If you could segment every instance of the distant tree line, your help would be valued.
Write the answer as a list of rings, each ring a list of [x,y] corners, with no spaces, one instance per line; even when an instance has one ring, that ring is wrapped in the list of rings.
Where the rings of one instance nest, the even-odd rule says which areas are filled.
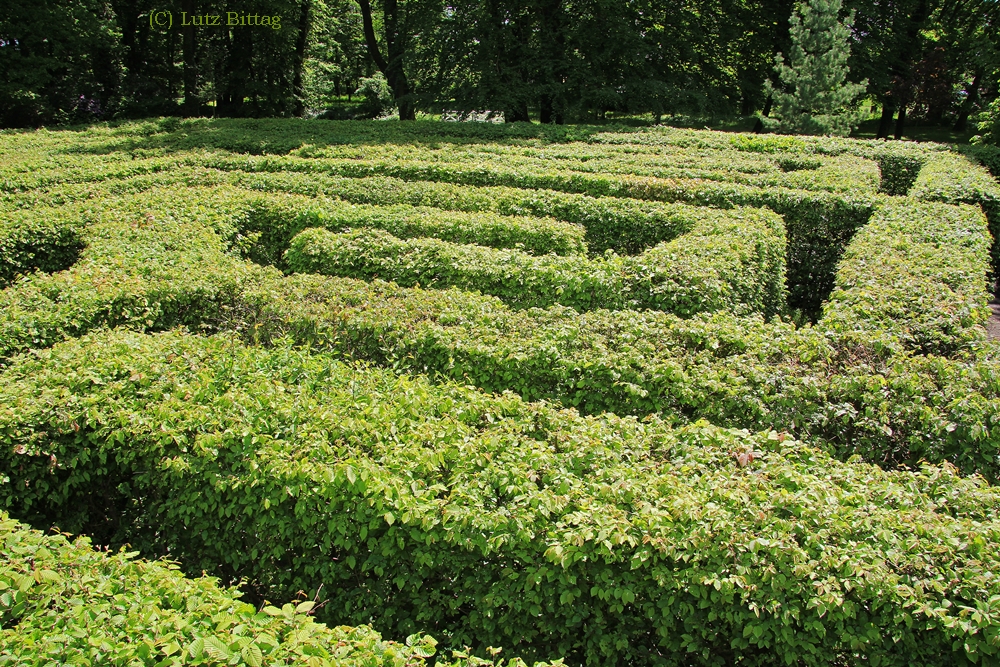
[[[794,0],[470,0],[451,4],[431,0],[6,0],[0,17],[0,125],[21,126],[157,114],[248,116],[300,115],[325,109],[333,117],[346,94],[387,95],[402,119],[414,118],[418,110],[491,110],[502,112],[507,121],[539,120],[552,123],[600,121],[608,114],[770,115],[777,90],[776,53],[789,53]],[[862,98],[881,110],[880,136],[898,135],[909,118],[962,128],[1000,97],[1000,0],[844,0],[840,13],[849,19],[849,82],[863,85]],[[226,25],[228,14],[280,16],[280,29],[259,25]],[[220,25],[181,25],[201,15],[221,16]],[[353,113],[377,113],[380,105],[370,99]],[[385,79],[381,94],[372,78]]]

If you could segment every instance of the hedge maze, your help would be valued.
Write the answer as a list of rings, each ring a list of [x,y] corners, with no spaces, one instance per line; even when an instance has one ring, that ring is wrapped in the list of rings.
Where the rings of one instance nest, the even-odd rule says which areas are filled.
[[[149,561],[36,532],[5,516],[0,521],[0,664],[261,664],[414,665],[434,655],[440,666],[493,664],[550,661],[576,665],[1000,665],[1000,345],[986,336],[988,280],[1000,265],[992,239],[1000,229],[1000,187],[983,167],[940,146],[683,131],[457,124],[167,120],[68,131],[0,133],[0,375],[0,507],[32,527],[86,534],[102,545],[129,545]]]

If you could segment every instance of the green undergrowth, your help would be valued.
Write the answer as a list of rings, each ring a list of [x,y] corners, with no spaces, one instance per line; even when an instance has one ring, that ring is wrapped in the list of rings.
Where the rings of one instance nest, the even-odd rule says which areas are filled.
[[[949,665],[993,660],[991,597],[1000,594],[996,578],[999,498],[982,480],[962,478],[949,466],[892,473],[859,462],[843,463],[778,433],[720,429],[701,422],[673,430],[657,419],[585,418],[547,406],[372,369],[357,369],[283,345],[266,352],[223,340],[172,333],[153,336],[119,332],[85,337],[20,359],[3,373],[0,425],[5,443],[3,501],[17,514],[75,530],[93,524],[149,553],[170,553],[192,571],[208,570],[231,582],[244,578],[276,595],[322,587],[329,601],[315,616],[333,623],[369,622],[382,632],[400,636],[423,628],[448,647],[502,645],[529,659],[559,655],[576,664],[723,664],[738,656],[746,663]],[[118,490],[111,497],[94,495],[93,487]]]

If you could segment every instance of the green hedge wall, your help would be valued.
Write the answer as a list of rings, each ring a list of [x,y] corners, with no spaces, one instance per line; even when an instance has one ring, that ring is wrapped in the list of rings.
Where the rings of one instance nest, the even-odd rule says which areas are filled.
[[[579,313],[570,309],[511,311],[496,300],[453,290],[404,289],[385,284],[312,276],[296,276],[250,290],[221,326],[241,330],[250,342],[265,343],[284,337],[350,358],[368,360],[401,371],[443,376],[493,392],[513,390],[528,400],[553,399],[592,415],[604,411],[636,415],[655,413],[683,422],[701,419],[753,429],[776,428],[828,447],[844,458],[857,454],[888,467],[917,464],[921,459],[952,462],[966,472],[980,472],[996,480],[1000,447],[1000,405],[992,362],[915,358],[899,340],[877,332],[835,332],[822,327],[795,327],[719,313],[683,320],[665,313],[628,311]]]
[[[935,365],[911,360],[913,342],[870,331],[811,329],[722,315],[686,323],[663,313],[597,312],[584,315],[558,308],[513,312],[494,299],[453,291],[405,289],[348,280],[308,277],[282,278],[278,272],[246,264],[225,250],[223,239],[234,235],[240,220],[206,205],[195,195],[180,200],[170,188],[90,208],[83,258],[69,271],[23,279],[0,295],[0,348],[5,359],[22,350],[43,347],[101,326],[119,326],[152,331],[183,325],[200,332],[234,327],[249,339],[265,342],[287,335],[302,343],[406,371],[441,375],[494,391],[513,390],[530,400],[547,397],[592,414],[606,409],[621,414],[663,413],[685,422],[702,418],[743,427],[786,429],[848,457],[854,453],[886,465],[912,464],[923,458],[952,461],[964,471],[996,476],[998,435],[991,384],[982,385],[985,370],[960,360]],[[960,356],[970,353],[965,342],[941,340]]]
[[[858,329],[890,332],[901,337],[908,346],[922,353],[950,355],[986,338],[985,324],[991,314],[986,304],[990,297],[984,267],[989,265],[990,238],[985,217],[979,207],[944,205],[903,200],[887,204],[878,209],[870,222],[853,240],[840,262],[835,289],[824,309],[823,324],[836,329]]]
[[[28,214],[7,217],[0,225],[0,289],[8,286],[15,278],[35,270],[50,273],[67,269],[76,261],[83,246],[78,226],[71,221],[63,219],[51,220]]]
[[[996,579],[999,495],[980,480],[961,478],[948,466],[892,474],[862,463],[844,464],[777,433],[719,429],[700,422],[681,429],[614,417],[586,418],[508,396],[490,397],[469,389],[348,366],[283,345],[265,352],[221,340],[170,333],[152,337],[119,331],[71,341],[20,359],[2,374],[0,429],[8,456],[2,459],[4,503],[25,516],[57,517],[63,527],[111,521],[136,547],[182,557],[187,568],[247,578],[274,591],[312,590],[321,582],[331,601],[316,616],[336,622],[374,619],[378,630],[400,634],[426,627],[448,645],[504,645],[527,657],[560,655],[575,663],[611,665],[639,661],[670,665],[746,663],[819,665],[860,661],[883,665],[996,664],[995,623],[987,601],[1000,593]],[[94,500],[95,484],[132,498],[110,520]]]
[[[963,203],[980,205],[989,220],[990,233],[995,241],[1000,238],[1000,186],[987,170],[971,162],[967,157],[954,153],[941,153],[935,155],[922,169],[911,191],[912,196],[920,199],[954,204]],[[994,241],[991,253],[993,277],[1000,276],[1000,243]]]
[[[758,188],[737,184],[656,180],[656,197],[642,191],[616,192],[616,196],[604,196],[600,190],[587,191],[586,195],[550,190],[527,191],[512,187],[487,187],[428,181],[410,181],[384,176],[357,177],[324,176],[322,166],[303,159],[225,157],[207,161],[198,159],[198,164],[233,170],[233,182],[245,187],[275,189],[339,197],[356,203],[429,205],[462,210],[488,210],[498,212],[549,216],[583,225],[587,230],[586,242],[593,253],[610,249],[631,255],[689,230],[698,208],[667,208],[652,199],[695,207],[733,208],[739,206],[769,208],[784,217],[788,242],[787,263],[790,305],[815,314],[832,288],[836,262],[855,231],[866,223],[880,197],[868,192],[842,194],[777,188]],[[679,229],[670,223],[676,220],[685,225]],[[285,170],[303,169],[303,174],[289,173]]]
[[[314,227],[294,237],[283,261],[292,271],[368,279],[381,278],[406,286],[457,287],[498,296],[514,308],[545,307],[560,303],[583,312],[600,308],[665,310],[686,316],[699,312],[724,309],[739,313],[760,312],[768,315],[784,312],[784,229],[780,219],[771,212],[742,209],[703,216],[703,220],[684,236],[654,248],[634,258],[611,256],[593,260],[582,257],[536,257],[514,250],[499,250],[424,238],[402,241],[387,233],[364,230],[338,234]]]
[[[421,664],[436,651],[434,639],[414,635],[404,644],[384,641],[370,627],[327,627],[313,621],[314,600],[260,608],[240,600],[237,591],[221,588],[213,578],[185,578],[173,563],[135,560],[135,552],[108,553],[93,549],[84,537],[70,543],[63,535],[45,535],[10,519],[6,512],[0,514],[0,664],[20,667],[60,665],[123,665],[148,666],[213,665],[284,666],[308,664],[319,666],[401,667]]]

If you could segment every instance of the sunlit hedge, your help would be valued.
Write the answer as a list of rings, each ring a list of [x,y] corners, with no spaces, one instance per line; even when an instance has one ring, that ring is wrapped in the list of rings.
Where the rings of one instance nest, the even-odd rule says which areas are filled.
[[[3,500],[17,514],[74,529],[96,524],[149,553],[169,553],[196,571],[206,569],[234,582],[244,578],[278,596],[322,587],[330,602],[315,615],[331,622],[367,622],[398,636],[425,627],[449,645],[503,645],[526,657],[564,656],[573,663],[609,665],[639,661],[681,665],[736,654],[749,664],[857,662],[952,665],[995,655],[988,599],[1000,593],[997,581],[1000,495],[980,480],[960,478],[950,466],[890,474],[864,463],[842,463],[777,433],[720,429],[701,422],[675,430],[661,422],[579,417],[574,413],[375,370],[356,369],[282,345],[269,351],[175,333],[152,336],[116,333],[85,337],[21,359],[2,374],[0,427],[5,446]]]
[[[985,337],[987,275],[998,188],[984,169],[940,146],[668,130],[169,119],[114,127],[0,135],[0,146],[17,158],[0,166],[0,496],[17,517],[180,560],[184,570],[241,582],[252,598],[288,600],[323,585],[322,621],[374,626],[388,638],[428,633],[452,648],[487,656],[491,645],[530,659],[565,657],[575,664],[995,664],[996,495],[989,483],[1000,479],[1000,346]],[[297,614],[261,615],[205,583],[252,623],[304,623],[322,651],[327,636],[346,637],[360,665],[421,660],[418,649],[383,642],[367,630],[323,629]],[[166,656],[118,640],[138,631],[129,615],[95,631],[126,659],[152,665]],[[219,657],[177,641],[176,659],[245,662],[243,641],[220,635]],[[46,626],[7,661],[42,660],[63,641]],[[37,608],[47,623],[97,623],[47,603]],[[5,637],[30,625],[23,608],[3,621]],[[21,603],[0,591],[0,612]],[[294,269],[365,277],[289,274]],[[322,262],[299,262],[318,247]]]

